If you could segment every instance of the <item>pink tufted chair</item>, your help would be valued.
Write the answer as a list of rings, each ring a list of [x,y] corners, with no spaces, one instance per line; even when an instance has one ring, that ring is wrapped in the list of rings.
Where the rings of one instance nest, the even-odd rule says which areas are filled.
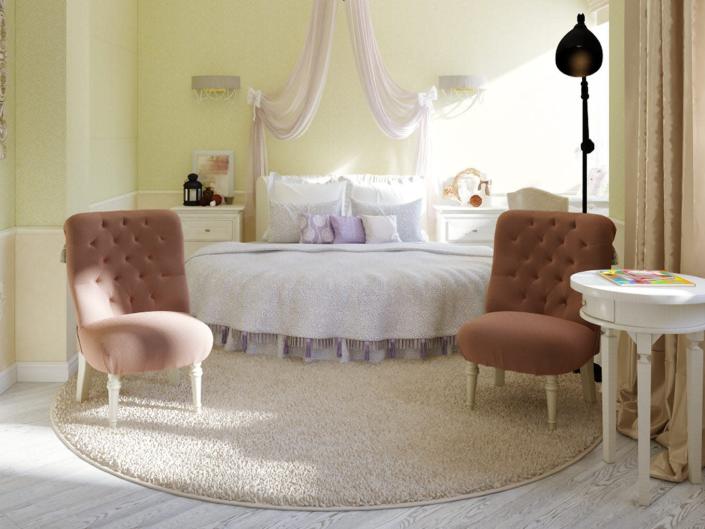
[[[510,210],[501,214],[496,225],[493,264],[486,300],[486,314],[464,324],[457,334],[458,347],[468,363],[467,376],[467,400],[470,407],[474,407],[478,364],[496,368],[494,385],[503,385],[504,370],[546,376],[549,430],[556,426],[557,376],[581,368],[585,398],[590,402],[595,401],[592,358],[598,352],[599,340],[598,329],[580,318],[581,295],[570,288],[570,276],[579,271],[610,268],[613,254],[612,245],[616,230],[610,219],[600,215],[551,211]]]
[[[213,342],[212,332],[205,324],[189,315],[189,299],[185,275],[182,232],[179,219],[173,212],[159,210],[82,213],[71,216],[64,225],[68,281],[76,311],[80,346],[77,400],[82,402],[87,396],[90,367],[108,374],[109,414],[110,426],[116,426],[121,375],[191,366],[190,370],[194,405],[198,412],[201,408],[201,363],[210,353]]]

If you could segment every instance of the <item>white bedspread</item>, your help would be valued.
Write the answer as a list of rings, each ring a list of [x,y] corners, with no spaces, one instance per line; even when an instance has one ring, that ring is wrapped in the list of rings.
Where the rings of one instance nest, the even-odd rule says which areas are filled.
[[[327,245],[252,243],[219,243],[202,249],[187,261],[186,269],[191,297],[191,310],[196,317],[209,324],[248,332],[317,339],[342,338],[356,340],[414,339],[453,336],[463,322],[482,314],[491,264],[492,248],[434,243],[414,243]]]

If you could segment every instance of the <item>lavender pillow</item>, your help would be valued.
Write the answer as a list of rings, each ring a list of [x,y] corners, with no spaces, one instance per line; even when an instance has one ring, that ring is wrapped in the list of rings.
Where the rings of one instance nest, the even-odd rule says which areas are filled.
[[[330,215],[326,214],[304,214],[300,216],[300,243],[315,244],[329,244],[333,242],[334,238],[333,231],[330,220]]]
[[[363,223],[361,217],[330,215],[330,221],[334,234],[334,244],[357,243],[364,244],[366,240]]]

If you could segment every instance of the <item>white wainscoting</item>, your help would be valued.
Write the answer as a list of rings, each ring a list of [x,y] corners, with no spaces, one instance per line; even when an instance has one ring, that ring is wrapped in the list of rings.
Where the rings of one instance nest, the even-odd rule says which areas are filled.
[[[13,364],[7,368],[0,373],[0,394],[1,394],[14,385],[17,381],[17,364]]]
[[[94,203],[89,206],[89,211],[100,211],[123,210],[131,210],[137,208],[138,196],[138,191],[133,191],[128,193]]]
[[[0,394],[16,382],[15,327],[15,228],[0,230],[0,335]]]
[[[181,206],[183,202],[183,196],[182,191],[178,190],[176,191],[138,191],[137,194],[136,207],[139,209],[169,209],[176,206]]]
[[[68,338],[66,271],[65,266],[61,261],[61,254],[64,244],[64,235],[61,227],[17,227],[15,243],[15,347],[18,381],[46,381],[66,380],[71,368],[69,358],[75,353],[75,346],[67,350]]]
[[[78,358],[76,353],[70,359],[64,362],[16,362],[16,380],[19,382],[63,382],[77,372]]]

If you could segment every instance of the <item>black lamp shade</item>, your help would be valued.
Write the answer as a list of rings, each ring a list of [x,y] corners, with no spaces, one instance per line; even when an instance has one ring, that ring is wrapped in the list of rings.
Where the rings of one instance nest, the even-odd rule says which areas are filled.
[[[578,24],[562,38],[557,47],[555,59],[556,65],[561,72],[567,75],[577,77],[585,77],[593,74],[598,71],[602,64],[603,58],[603,53],[601,45],[598,39],[585,25],[585,18],[583,14],[579,14],[577,18]]]

